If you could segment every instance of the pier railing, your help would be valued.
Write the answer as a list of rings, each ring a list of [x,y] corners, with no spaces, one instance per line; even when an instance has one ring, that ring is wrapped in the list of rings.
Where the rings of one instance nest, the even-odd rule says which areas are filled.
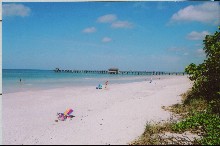
[[[168,72],[152,71],[120,71],[116,74],[123,75],[186,75],[186,73],[184,72]],[[93,74],[110,74],[109,71],[105,70],[65,70],[55,69],[54,71],[58,73],[60,72],[65,73],[78,73]]]

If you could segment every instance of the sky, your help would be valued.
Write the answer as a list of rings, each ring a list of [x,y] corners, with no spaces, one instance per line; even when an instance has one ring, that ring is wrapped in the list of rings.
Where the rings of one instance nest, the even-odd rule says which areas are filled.
[[[120,70],[153,71],[184,71],[185,67],[191,63],[197,64],[202,63],[205,58],[205,54],[203,50],[203,41],[206,35],[212,34],[217,31],[220,24],[220,2],[204,2],[188,1],[176,2],[172,1],[164,2],[134,2],[44,2],[2,3],[3,18],[2,39],[3,46],[2,53],[2,65],[3,69],[54,69],[58,66],[60,69],[105,70],[116,66]]]

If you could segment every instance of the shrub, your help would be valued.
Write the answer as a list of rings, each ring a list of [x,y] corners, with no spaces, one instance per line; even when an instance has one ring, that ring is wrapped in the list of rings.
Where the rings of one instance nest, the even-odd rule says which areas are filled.
[[[203,41],[204,46],[203,50],[205,51],[206,55],[206,59],[203,63],[198,65],[198,66],[193,63],[186,67],[185,70],[190,76],[189,79],[193,81],[194,81],[192,91],[195,96],[202,96],[209,100],[213,99],[214,98],[220,98],[220,74],[219,76],[220,70],[220,32],[215,31],[215,34],[211,35],[207,35]],[[220,31],[220,26],[219,29]]]

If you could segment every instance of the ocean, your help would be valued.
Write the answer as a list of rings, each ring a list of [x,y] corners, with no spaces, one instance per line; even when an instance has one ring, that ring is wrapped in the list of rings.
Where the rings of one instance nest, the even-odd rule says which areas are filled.
[[[149,79],[151,77],[148,75],[122,75],[120,74],[116,75],[108,74],[78,73],[71,73],[61,72],[57,73],[52,70],[41,70],[21,69],[3,69],[2,72],[2,86],[3,94],[6,93],[11,93],[27,91],[34,90],[42,90],[72,86],[94,86],[95,89],[98,84],[103,84],[104,86],[105,81],[109,80],[109,84],[120,83],[127,83],[131,82],[144,81],[145,79]],[[20,81],[21,78],[21,83]]]

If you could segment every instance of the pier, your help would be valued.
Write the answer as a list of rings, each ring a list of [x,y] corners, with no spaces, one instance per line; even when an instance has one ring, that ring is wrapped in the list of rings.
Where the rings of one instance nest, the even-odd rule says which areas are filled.
[[[57,67],[54,71],[58,73],[77,73],[94,74],[112,74],[129,75],[184,75],[187,73],[183,72],[168,72],[152,71],[120,71],[117,69],[116,68],[107,70],[62,70],[58,68]]]

